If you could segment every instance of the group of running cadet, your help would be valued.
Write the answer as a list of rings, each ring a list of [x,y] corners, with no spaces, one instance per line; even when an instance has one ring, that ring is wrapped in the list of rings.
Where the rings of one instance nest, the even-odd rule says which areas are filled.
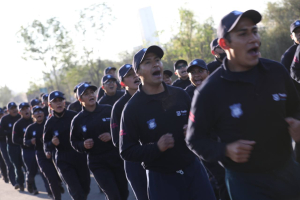
[[[34,179],[39,167],[48,193],[53,199],[59,200],[63,191],[62,179],[66,185],[69,193],[74,200],[86,200],[90,190],[90,171],[92,172],[98,185],[109,200],[126,200],[129,196],[128,181],[137,200],[228,200],[293,200],[300,199],[300,147],[300,101],[299,97],[300,79],[300,19],[290,25],[291,37],[295,43],[282,57],[282,64],[271,60],[261,58],[259,50],[261,43],[256,24],[262,20],[262,15],[253,9],[245,12],[233,11],[222,18],[217,31],[218,38],[212,41],[210,47],[215,60],[207,65],[203,59],[194,59],[189,63],[182,59],[175,62],[174,73],[179,78],[172,83],[172,71],[163,69],[162,59],[164,55],[163,49],[155,45],[139,50],[134,56],[132,65],[126,64],[120,67],[117,78],[116,68],[110,67],[105,70],[105,75],[102,79],[102,85],[96,96],[97,87],[88,82],[79,83],[73,90],[77,100],[66,108],[64,93],[60,91],[53,91],[42,96],[43,107],[38,100],[32,100],[29,104],[25,102],[18,105],[11,101],[7,106],[8,114],[2,117],[0,137],[1,156],[0,163],[4,182],[10,182],[17,189],[24,191],[24,169],[28,193],[39,194]],[[296,143],[294,152],[292,145],[292,140]],[[0,108],[0,114],[5,112]]]

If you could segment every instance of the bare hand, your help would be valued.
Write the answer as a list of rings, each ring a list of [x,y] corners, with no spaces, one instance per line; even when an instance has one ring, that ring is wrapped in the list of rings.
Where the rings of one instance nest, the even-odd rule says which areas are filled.
[[[226,145],[226,156],[228,157],[235,162],[239,163],[243,163],[248,162],[251,152],[255,143],[255,141],[243,140],[239,140],[237,141]]]
[[[87,149],[91,149],[93,147],[94,143],[93,139],[89,138],[91,139],[86,139],[84,142],[84,147]]]
[[[188,125],[186,124],[183,126],[184,136],[186,136],[186,133]]]
[[[111,139],[111,134],[109,133],[104,133],[100,135],[98,136],[100,137],[98,137],[101,141],[106,142],[110,141],[112,138]]]
[[[157,144],[159,148],[160,151],[163,152],[170,148],[173,148],[174,146],[174,142],[175,142],[172,134],[168,133],[160,137],[160,139],[159,139]]]
[[[31,142],[34,146],[36,143],[36,138],[32,138],[31,141]]]
[[[46,152],[46,158],[49,159],[52,157],[51,152]]]
[[[52,143],[56,146],[58,146],[60,143],[59,139],[55,136],[53,136],[52,141]]]
[[[297,143],[300,142],[300,121],[296,119],[292,118],[287,118],[285,119],[286,121],[289,125],[289,133],[294,141]]]

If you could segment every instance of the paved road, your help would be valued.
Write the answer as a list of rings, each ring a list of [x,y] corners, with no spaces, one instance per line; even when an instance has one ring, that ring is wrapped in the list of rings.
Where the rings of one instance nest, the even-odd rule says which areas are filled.
[[[37,200],[50,199],[47,195],[47,193],[45,189],[44,184],[40,175],[37,175],[35,179],[36,180],[36,184],[39,191],[39,195],[33,195],[28,193],[26,189],[26,187],[24,192],[20,192],[19,190],[15,190],[11,184],[10,183],[8,184],[3,181],[1,177],[0,182],[0,200]],[[91,191],[88,197],[88,200],[92,200],[96,199],[101,200],[105,200],[105,197],[103,193],[100,193],[99,189],[97,185],[93,176],[92,174],[91,177]],[[65,185],[65,192],[62,196],[62,200],[72,200],[68,192],[67,191]],[[129,188],[130,194],[128,200],[135,200],[135,199],[134,195],[130,187]]]

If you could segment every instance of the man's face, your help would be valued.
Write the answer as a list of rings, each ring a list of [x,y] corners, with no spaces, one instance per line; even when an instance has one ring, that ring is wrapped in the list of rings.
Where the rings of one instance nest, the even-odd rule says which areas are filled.
[[[55,100],[54,98],[52,102],[50,102],[49,106],[50,104],[51,109],[58,113],[60,113],[64,111],[65,105],[65,100],[61,98],[55,98]]]
[[[190,80],[195,87],[196,85],[196,87],[201,85],[204,80],[206,79],[209,74],[210,73],[206,70],[200,67],[196,66],[195,66],[190,69],[189,76]]]
[[[163,74],[163,80],[167,85],[171,85],[172,84],[172,80],[170,76],[166,74]]]
[[[25,119],[29,119],[31,114],[30,109],[30,107],[26,106],[25,106],[19,111],[21,116]]]
[[[84,93],[81,95],[80,100],[80,101],[84,107],[89,106],[94,106],[96,103],[96,95],[94,90],[90,88],[89,88],[87,89],[86,89]]]
[[[111,69],[107,71],[106,75],[113,75],[111,76],[116,77],[116,71],[113,69]]]
[[[300,27],[299,27],[295,29],[291,35],[292,40],[294,40],[294,42],[297,42],[295,43],[300,44]]]
[[[258,64],[259,58],[260,36],[259,36],[256,24],[249,18],[241,18],[236,26],[230,33],[231,42],[226,41],[227,47],[226,51],[227,57],[231,62],[233,66],[237,66],[242,69],[248,70]]]
[[[18,110],[16,106],[11,107],[9,110],[8,108],[8,112],[11,116],[15,117],[13,116],[17,116],[18,112]]]
[[[39,109],[37,110],[35,110],[35,112],[33,114],[34,119],[39,123],[43,121],[44,119],[44,114],[43,110]]]
[[[180,78],[187,78],[188,76],[187,69],[187,65],[184,63],[179,63],[178,65],[177,63],[175,74],[176,75]]]
[[[222,60],[222,59],[220,55],[224,54],[225,52],[221,47],[217,46],[213,51],[214,56],[217,58]]]
[[[117,87],[116,80],[112,79],[110,79],[103,84],[103,89],[107,95],[111,96],[115,94],[117,89]]]
[[[140,80],[138,76],[136,74],[132,68],[131,68],[124,78],[123,79],[124,84],[130,89],[137,90],[138,88],[139,83],[140,85]]]
[[[147,84],[152,85],[158,85],[162,83],[163,79],[163,65],[161,60],[160,57],[155,54],[155,53],[150,52],[146,54],[143,60],[140,64],[140,66],[138,70],[138,75],[140,76],[143,85]]]

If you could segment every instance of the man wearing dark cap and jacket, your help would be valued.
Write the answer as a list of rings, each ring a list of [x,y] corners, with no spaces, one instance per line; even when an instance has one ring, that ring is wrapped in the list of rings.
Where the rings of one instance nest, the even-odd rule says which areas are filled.
[[[7,183],[9,182],[9,170],[14,170],[13,169],[13,167],[11,163],[7,163],[6,165],[6,157],[9,160],[7,152],[7,149],[6,138],[2,132],[1,134],[1,123],[0,126],[0,153],[1,151],[0,159],[0,163],[1,173],[3,177],[2,177],[6,184]],[[1,107],[0,109],[0,121],[5,114],[4,115],[4,111]],[[10,169],[9,168],[10,166]]]
[[[254,10],[249,10],[245,12],[233,11],[222,18],[217,31],[220,46],[225,50],[227,56],[224,60],[222,66],[209,76],[206,80],[195,92],[190,113],[186,140],[190,148],[199,156],[209,162],[221,161],[225,168],[227,189],[232,200],[251,200],[255,199],[264,200],[278,199],[291,200],[300,199],[300,167],[293,156],[291,139],[293,138],[296,142],[300,142],[300,99],[291,78],[285,68],[280,63],[259,57],[260,38],[256,24],[260,22],[262,17],[260,13]],[[217,135],[221,141],[211,140],[211,134]]]
[[[27,146],[26,147],[23,143],[24,136],[26,129],[29,125],[33,123],[33,121],[31,117],[31,113],[30,106],[28,103],[24,102],[19,105],[19,112],[21,116],[19,120],[15,122],[13,129],[12,142],[15,144],[20,146],[22,150],[22,154],[24,165],[25,163],[26,171],[26,176],[27,188],[28,192],[36,195],[38,193],[35,182],[35,177],[37,173],[38,168],[35,156],[35,152],[34,147],[33,145]]]
[[[172,78],[171,78],[173,74],[173,72],[169,70],[164,70],[163,73],[163,81],[168,85],[172,85]]]
[[[184,128],[187,122],[190,108],[190,99],[187,93],[180,88],[168,86],[163,82],[163,67],[161,59],[164,54],[163,50],[158,46],[153,45],[148,48],[142,49],[135,54],[133,61],[133,67],[137,75],[139,75],[141,82],[137,91],[128,102],[123,111],[121,120],[120,141],[120,151],[121,155],[126,161],[141,162],[147,171],[148,189],[149,199],[162,200],[170,199],[175,200],[182,200],[201,199],[211,200],[215,199],[214,195],[207,176],[205,169],[199,159],[188,149],[184,140],[185,136]]]
[[[124,95],[124,92],[119,90],[117,90],[117,80],[114,76],[110,75],[105,75],[102,79],[102,89],[103,89],[105,93],[104,94],[100,99],[98,102],[100,104],[107,104],[113,106],[116,101],[122,96]]]
[[[188,65],[187,61],[183,60],[177,60],[174,64],[174,72],[178,77],[172,84],[172,86],[179,87],[183,89],[184,89],[191,84],[187,71],[187,67]]]
[[[211,52],[215,59],[214,61],[210,62],[207,66],[209,73],[213,73],[216,69],[222,65],[223,60],[226,56],[226,54],[223,49],[219,46],[218,42],[218,38],[215,38],[210,44]]]
[[[21,117],[18,113],[18,111],[17,106],[15,102],[9,102],[7,106],[8,111],[8,115],[2,117],[1,122],[1,132],[5,137],[6,135],[7,148],[7,152],[9,157],[8,161],[6,157],[6,163],[12,162],[11,163],[13,164],[14,170],[9,170],[9,175],[11,183],[14,185],[15,189],[19,189],[24,192],[24,175],[21,169],[23,165],[20,146],[19,145],[15,145],[12,141],[12,131],[14,123]]]
[[[80,83],[76,85],[73,90],[75,98],[76,98],[76,101],[70,104],[67,108],[67,110],[71,110],[78,113],[79,112],[82,110],[82,107],[78,99],[77,94],[77,90],[80,85],[84,83]]]
[[[70,141],[70,128],[71,122],[76,114],[76,112],[65,109],[65,98],[63,93],[59,91],[52,91],[49,95],[48,100],[50,108],[53,110],[53,115],[46,122],[44,129],[44,133],[43,137],[44,143],[44,152],[51,152],[55,148],[56,150],[55,163],[67,186],[68,190],[70,194],[74,200],[86,200],[90,190],[90,175],[89,170],[87,166],[87,160],[86,155],[76,152],[72,147]]]

